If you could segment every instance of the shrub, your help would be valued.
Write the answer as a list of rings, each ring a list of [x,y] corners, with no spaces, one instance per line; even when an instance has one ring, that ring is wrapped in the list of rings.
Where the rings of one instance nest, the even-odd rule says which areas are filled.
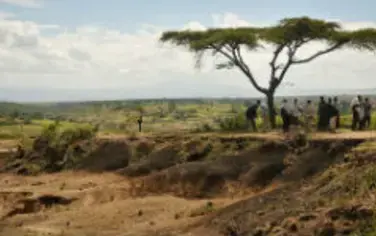
[[[44,169],[48,171],[57,171],[63,168],[67,164],[77,161],[77,157],[74,155],[76,150],[80,154],[79,148],[79,144],[83,141],[91,140],[95,136],[96,132],[96,127],[88,126],[77,126],[65,128],[59,124],[58,121],[45,127],[42,132],[40,136],[34,141],[33,146],[33,150],[41,155],[39,163],[41,165],[41,169]]]
[[[219,124],[220,130],[225,131],[235,131],[246,130],[247,128],[247,121],[245,116],[243,113],[239,113],[234,116],[229,117],[221,119],[218,120]]]
[[[210,125],[211,124],[205,123],[200,126],[196,127],[197,128],[192,131],[194,132],[212,132],[216,130]]]

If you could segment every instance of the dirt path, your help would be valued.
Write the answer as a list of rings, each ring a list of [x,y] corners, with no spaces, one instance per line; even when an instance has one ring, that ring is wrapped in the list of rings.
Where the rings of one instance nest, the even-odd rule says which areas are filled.
[[[376,131],[338,131],[337,133],[317,132],[309,134],[309,137],[313,140],[365,140],[369,140],[376,139]],[[251,139],[274,140],[282,140],[286,138],[283,134],[279,132],[257,133],[238,133],[211,133],[189,134],[180,134],[181,136],[188,135],[198,137],[214,137],[212,136],[223,138],[247,138]],[[97,138],[104,139],[125,139],[131,137],[126,135],[108,135],[100,134]],[[152,137],[156,136],[161,138],[165,137],[167,138],[176,136],[176,134],[165,134],[161,135],[145,134],[141,134],[137,137],[153,138]]]

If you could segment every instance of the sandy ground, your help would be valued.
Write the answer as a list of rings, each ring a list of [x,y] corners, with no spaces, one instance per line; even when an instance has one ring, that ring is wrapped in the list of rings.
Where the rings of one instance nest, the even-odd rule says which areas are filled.
[[[70,205],[55,205],[50,208],[43,208],[39,211],[27,214],[19,214],[1,221],[0,226],[0,235],[8,236],[35,235],[104,235],[108,236],[117,235],[167,235],[162,233],[172,233],[172,235],[185,235],[194,224],[200,221],[203,216],[191,216],[207,204],[208,200],[188,200],[167,195],[161,196],[152,196],[132,198],[129,194],[129,185],[126,178],[110,174],[68,173],[53,174],[36,177],[25,177],[6,175],[0,175],[0,215],[3,216],[17,206],[16,201],[25,198],[34,198],[45,195],[50,194],[67,198],[77,198]],[[221,207],[236,201],[232,199],[213,199],[212,201],[215,207]]]

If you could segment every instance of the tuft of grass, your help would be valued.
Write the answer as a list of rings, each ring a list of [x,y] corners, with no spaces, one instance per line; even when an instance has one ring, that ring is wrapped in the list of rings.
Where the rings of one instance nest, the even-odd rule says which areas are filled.
[[[208,201],[205,205],[193,210],[190,214],[189,216],[192,217],[203,216],[213,212],[216,210],[213,203],[210,201]]]

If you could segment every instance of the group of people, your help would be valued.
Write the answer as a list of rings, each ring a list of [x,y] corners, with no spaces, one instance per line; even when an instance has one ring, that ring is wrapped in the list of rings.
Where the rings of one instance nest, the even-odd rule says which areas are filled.
[[[324,97],[320,97],[317,109],[311,100],[307,100],[304,105],[299,104],[298,99],[294,99],[292,104],[289,103],[287,99],[283,99],[280,109],[280,115],[282,119],[282,128],[285,133],[289,132],[291,126],[303,126],[307,131],[311,131],[317,115],[317,130],[322,131],[334,131],[340,127],[340,104],[337,97],[329,97],[326,101]],[[350,108],[352,115],[352,130],[362,130],[370,126],[371,119],[372,105],[368,97],[363,100],[362,96],[357,96],[351,101]],[[249,106],[246,113],[246,117],[253,130],[257,132],[256,119],[258,115],[258,111],[259,109],[264,123],[268,121],[267,117],[268,113],[267,106],[259,100],[257,100],[255,104]]]

